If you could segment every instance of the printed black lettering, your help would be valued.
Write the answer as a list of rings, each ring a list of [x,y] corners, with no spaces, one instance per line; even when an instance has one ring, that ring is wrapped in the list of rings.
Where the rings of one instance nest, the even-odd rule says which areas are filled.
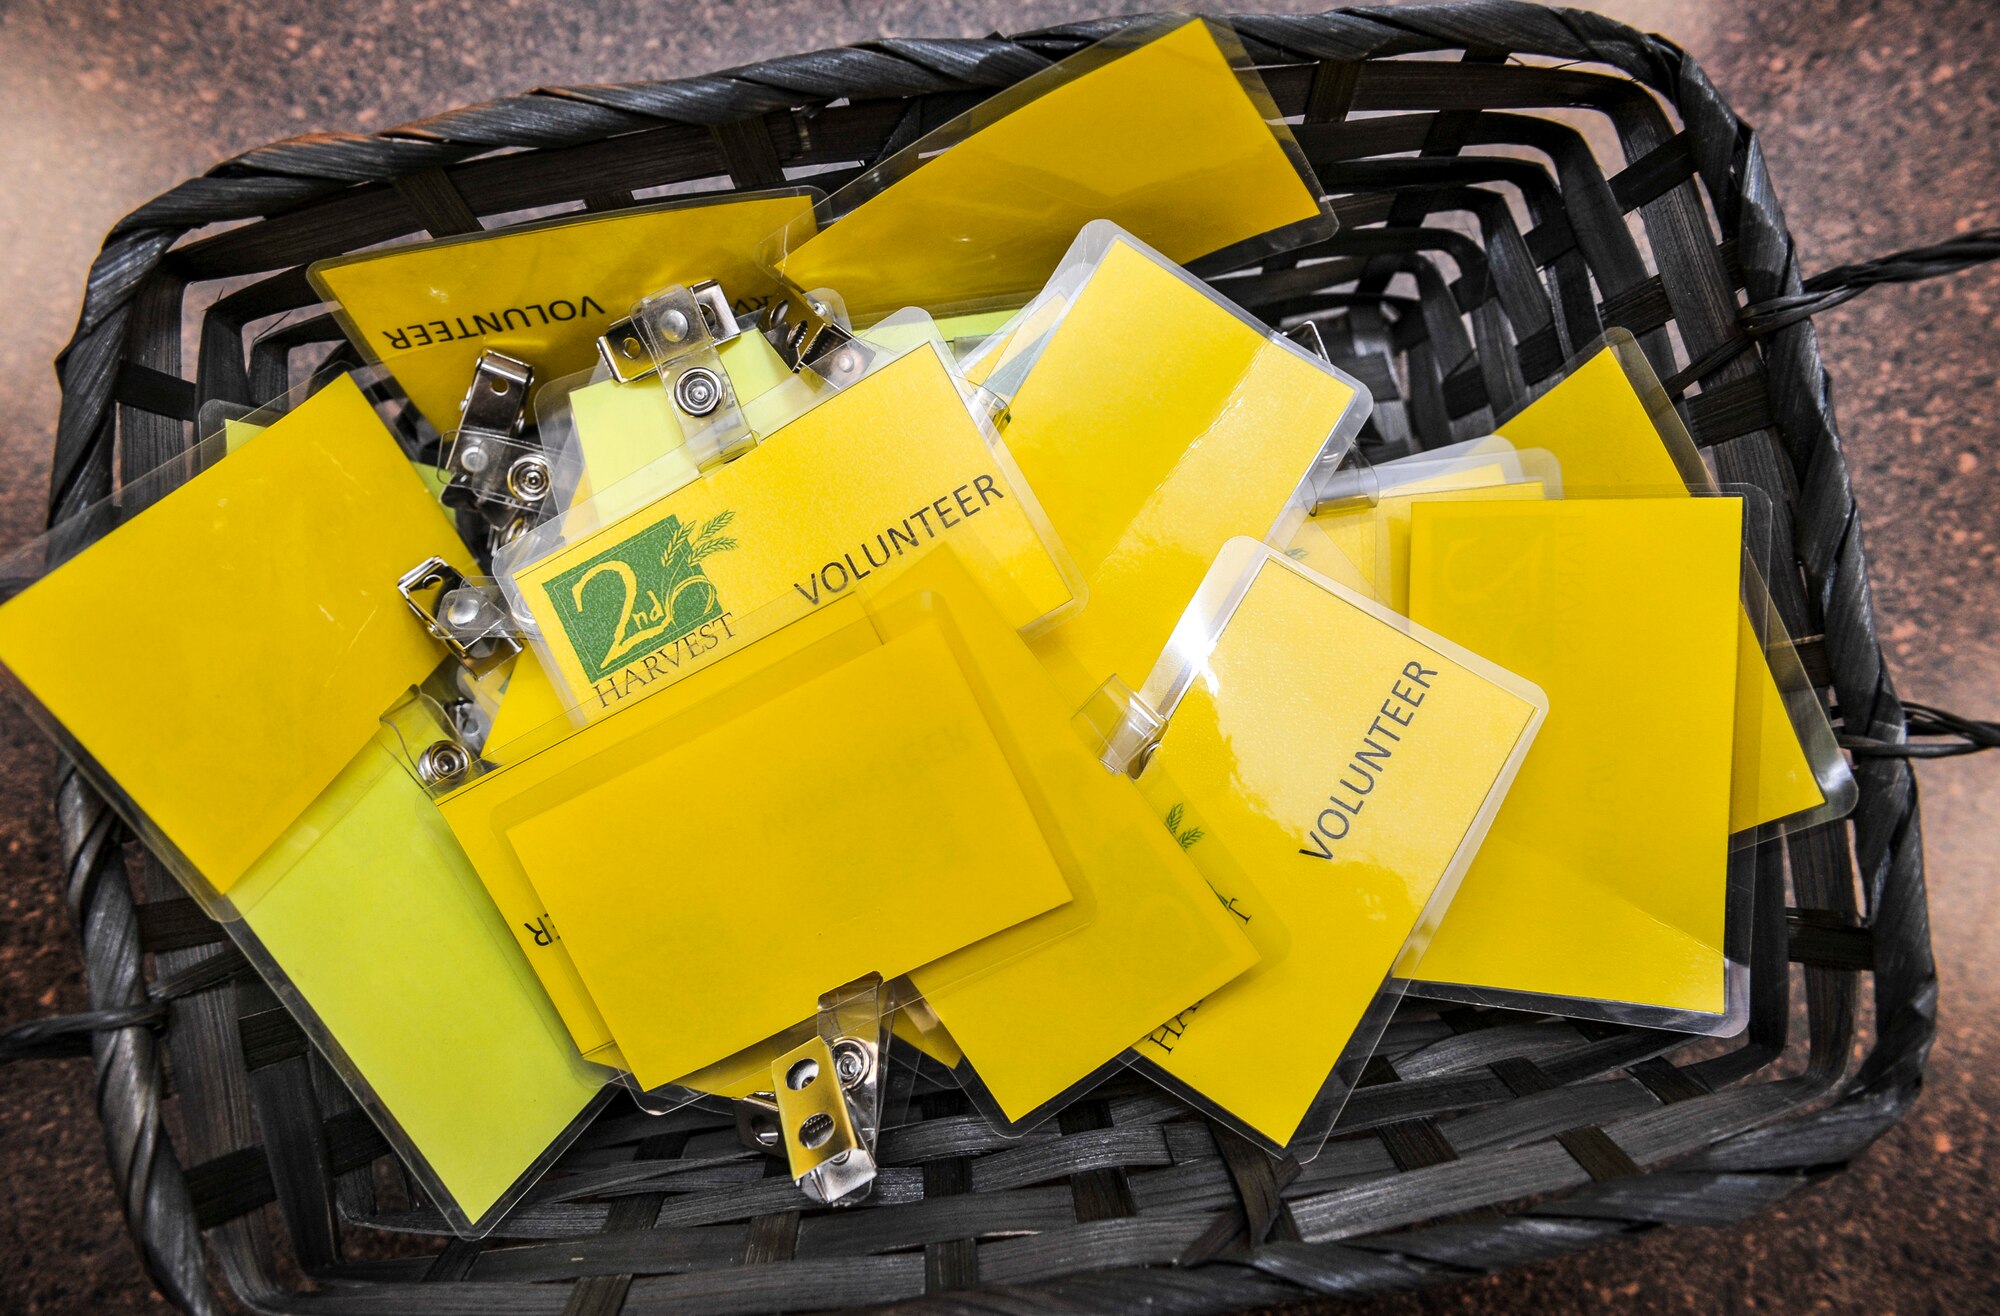
[[[593,690],[598,696],[600,700],[600,707],[609,707],[613,698],[617,697],[615,678],[608,678],[593,685]]]
[[[863,570],[854,563],[851,552],[843,554],[843,559],[850,574],[855,581],[862,580],[873,574],[872,571]]]
[[[1301,854],[1331,859],[1331,843],[1342,840],[1353,826],[1348,817],[1358,818],[1394,756],[1393,746],[1400,744],[1404,736],[1390,727],[1411,727],[1431,682],[1426,679],[1441,674],[1412,660],[1403,667],[1400,679],[1391,680],[1391,697],[1381,703],[1346,768],[1336,779],[1335,788],[1327,797],[1330,807],[1320,811],[1308,833],[1311,849],[1301,848]]]
[[[975,477],[973,487],[980,493],[982,505],[987,502],[999,499],[1004,499],[1005,495],[997,489],[995,477],[989,474],[983,474]]]
[[[838,562],[830,562],[822,568],[820,575],[829,593],[840,593],[851,583],[846,569]],[[842,572],[841,580],[838,585],[834,584],[830,573],[837,569]]]
[[[659,654],[649,654],[643,661],[643,665],[646,676],[651,679],[658,679],[666,674],[658,667],[661,659]]]
[[[959,522],[949,518],[945,498],[940,498],[933,501],[930,508],[937,513],[941,529],[948,529]]]
[[[540,318],[540,323],[545,326],[550,322],[546,309],[542,305],[538,304],[530,304],[526,309],[534,311]]]
[[[402,330],[392,331],[384,330],[384,335],[392,349],[409,350],[410,344],[406,333]]]
[[[434,331],[440,343],[447,343],[455,340],[448,323],[442,319],[429,322],[427,326]]]
[[[454,317],[457,330],[457,336],[462,339],[475,336],[475,331],[467,328],[463,316]]]
[[[480,334],[501,332],[502,324],[498,317],[484,314],[476,314],[474,318],[475,331]]]
[[[557,300],[549,303],[548,310],[551,317],[560,321],[568,321],[577,318],[577,309],[574,304],[566,300]]]
[[[907,541],[907,546],[912,549],[918,547],[919,542],[915,535],[909,531],[909,522],[906,518],[900,529],[893,526],[887,529],[887,536],[890,543],[894,545],[901,541]]]
[[[953,498],[963,515],[968,518],[977,512],[979,508],[973,505],[971,500],[968,496],[968,486],[959,486],[953,493]]]
[[[513,317],[517,315],[520,317],[520,328],[527,329],[530,325],[526,312],[518,308],[507,308],[502,314],[503,325],[509,328],[513,327]]]
[[[432,345],[432,338],[424,325],[409,325],[409,331],[413,337],[418,334],[422,335],[421,340],[414,343],[418,346]]]
[[[819,598],[820,586],[820,579],[816,575],[809,578],[812,587],[809,592],[804,583],[795,582],[794,588],[806,599],[811,606],[816,606]]]
[[[581,309],[583,313],[601,316],[606,314],[602,306],[587,294],[581,298]]]
[[[927,514],[930,509],[926,507],[917,509],[913,514],[919,524],[926,532],[926,538],[935,539],[937,532],[929,525]]]
[[[862,545],[864,552],[864,556],[871,566],[876,568],[887,567],[893,556],[883,536],[878,535],[875,542],[877,546],[881,547],[883,556],[880,562],[876,561],[870,545],[865,540]]]

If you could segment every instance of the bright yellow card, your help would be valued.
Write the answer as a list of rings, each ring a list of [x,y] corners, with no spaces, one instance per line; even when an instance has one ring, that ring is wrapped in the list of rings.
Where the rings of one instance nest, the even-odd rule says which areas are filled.
[[[910,977],[973,1071],[971,1080],[1005,1121],[1025,1121],[1124,1053],[1145,1030],[1246,970],[1256,953],[1125,778],[1107,772],[1071,724],[1072,708],[953,554],[939,552],[912,567],[882,596],[883,615],[893,619],[896,598],[942,598],[955,624],[946,632],[989,719],[1003,729],[1002,745],[1073,897],[1070,903],[915,972]]]
[[[241,920],[264,967],[283,975],[273,983],[350,1082],[397,1149],[432,1189],[460,1232],[478,1232],[490,1210],[578,1120],[611,1075],[582,1060],[467,860],[440,820],[424,789],[380,741],[373,741],[350,763],[299,820],[299,851],[256,864],[243,886],[268,887]]]
[[[1527,503],[1424,502],[1411,509],[1411,617],[1539,684],[1548,694],[1551,713],[1438,931],[1410,975],[1427,983],[1718,1014],[1725,1009],[1725,946],[1731,747],[1742,573],[1742,502],[1735,498],[1675,498]]]
[[[1108,218],[1183,263],[1295,225],[1330,223],[1309,170],[1230,31],[1195,18],[1129,49],[1106,42],[1027,80],[927,136],[831,198],[828,207],[842,218],[817,235],[802,229],[782,234],[778,268],[797,287],[836,289],[859,324],[909,305],[933,310],[1020,307],[1046,280],[1081,227]]]
[[[978,549],[982,585],[998,598],[1011,624],[1022,627],[1070,603],[1072,590],[1042,531],[1040,513],[963,402],[954,377],[936,348],[924,347],[907,353],[808,410],[740,458],[516,572],[514,581],[536,621],[558,690],[590,716],[621,706],[688,663],[706,661],[731,647],[742,616],[778,602],[817,607],[854,589],[875,590],[941,541]]]
[[[444,657],[396,591],[399,577],[429,556],[441,555],[467,573],[475,571],[454,529],[351,378],[342,376],[244,445],[0,607],[0,659],[106,774],[174,851],[222,896],[373,736],[382,713]]]
[[[1308,472],[1351,408],[1365,404],[1349,381],[1294,347],[1270,336],[1122,237],[1112,241],[1050,335],[1012,399],[1005,441],[1082,574],[1088,599],[1083,609],[1036,639],[1035,648],[1075,706],[1113,674],[1133,685],[1143,680],[1222,544],[1232,536],[1266,537],[1291,507]]]
[[[1652,419],[1614,344],[1596,353],[1536,401],[1499,428],[1519,447],[1547,448],[1560,461],[1566,487],[1599,495],[1625,487],[1648,495],[1683,486],[1688,474],[1706,481],[1693,450],[1677,454]],[[1737,749],[1732,776],[1731,831],[1739,831],[1815,808],[1826,802],[1747,614],[1740,622],[1734,738]]]
[[[561,935],[506,834],[515,821],[604,777],[609,764],[638,752],[631,748],[689,709],[700,707],[717,716],[770,699],[772,693],[818,675],[877,644],[872,629],[855,624],[862,618],[859,602],[853,598],[807,615],[731,655],[731,661],[693,668],[685,678],[614,716],[575,730],[532,654],[521,655],[489,737],[486,757],[498,765],[439,800],[439,810],[465,850],[524,955],[540,979],[579,1048],[594,1061],[623,1068],[602,1015],[585,988]],[[524,706],[510,715],[517,694]]]
[[[367,359],[383,363],[428,421],[441,432],[453,431],[478,358],[491,349],[527,361],[544,380],[588,369],[595,360],[595,340],[640,299],[670,285],[717,279],[740,311],[756,310],[768,302],[775,284],[755,258],[761,240],[779,227],[812,225],[813,193],[796,189],[587,215],[318,261],[307,271],[317,292],[336,306],[349,337]]]
[[[1363,1022],[1445,881],[1463,869],[1530,744],[1542,712],[1532,694],[1440,641],[1406,632],[1378,610],[1275,555],[1266,556],[1175,707],[1138,783],[1149,802],[1262,955],[1256,967],[1148,1036],[1137,1051],[1175,1086],[1206,1098],[1274,1149],[1293,1140],[1343,1057],[1357,1067],[1375,1043]],[[1322,1109],[1319,1136],[1336,1111]]]
[[[647,1089],[681,1079],[813,1014],[819,994],[873,971],[891,978],[1068,901],[1070,892],[937,620],[883,640],[831,670],[725,719],[701,705],[602,760],[505,830],[636,1079]],[[764,914],[746,918],[746,899]]]

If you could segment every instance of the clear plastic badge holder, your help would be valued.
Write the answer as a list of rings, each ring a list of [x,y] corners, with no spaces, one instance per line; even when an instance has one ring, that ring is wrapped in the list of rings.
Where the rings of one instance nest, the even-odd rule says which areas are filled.
[[[1388,1022],[1402,988],[1394,973],[1413,960],[1440,919],[1547,714],[1547,700],[1536,686],[1303,566],[1271,546],[1239,537],[1223,547],[1140,692],[1109,684],[1094,702],[1104,764],[1133,777],[1227,908],[1240,919],[1265,958],[1256,970],[1162,1024],[1135,1047],[1141,1071],[1271,1153],[1307,1161],[1317,1154]],[[1433,769],[1465,773],[1447,802],[1414,819],[1333,812],[1341,838],[1321,857],[1299,839],[1327,822],[1283,814],[1289,791],[1316,808],[1377,699],[1419,722],[1434,661],[1451,683],[1446,699],[1479,700],[1477,750],[1455,739],[1474,725],[1466,701],[1435,733]],[[1225,1074],[1259,1101],[1277,1090],[1279,1065],[1292,1066],[1291,1096],[1255,1118],[1208,1095]],[[1346,880],[1370,914],[1342,925],[1305,913],[1319,888]],[[1191,1037],[1205,1025],[1232,1050],[1208,1053],[1209,1077],[1177,1071]],[[1380,670],[1359,712],[1324,713],[1359,685],[1354,671]],[[1419,855],[1408,839],[1411,827],[1436,836],[1436,854]],[[1409,747],[1398,740],[1380,777],[1392,778]],[[1368,821],[1389,839],[1356,853]],[[1326,980],[1286,978],[1288,960]],[[1447,770],[1442,760],[1476,755],[1477,765]],[[1389,727],[1413,742],[1417,736],[1399,716]],[[1338,720],[1345,733],[1330,741],[1322,724]],[[1376,895],[1363,895],[1368,872],[1378,875]],[[1316,671],[1328,665],[1349,673],[1345,681]],[[1355,646],[1323,637],[1331,624]],[[1210,721],[1230,730],[1211,745]],[[1315,858],[1340,860],[1321,871]],[[1246,1011],[1214,1020],[1219,1009]],[[1193,717],[1184,735],[1175,719]]]
[[[223,892],[184,854],[126,791],[32,698],[23,701],[205,911],[218,920],[373,1120],[441,1213],[441,1226],[469,1239],[488,1232],[590,1120],[609,1074],[581,1062],[486,904],[455,843],[438,820],[403,752],[406,740],[450,741],[455,730],[433,701],[406,697],[353,746],[355,755]],[[263,408],[210,408],[196,445],[55,528],[0,567],[13,590],[32,583],[146,512],[193,477],[225,463],[325,387],[346,382],[339,371],[325,371]],[[474,1085],[496,1082],[524,1102],[465,1102],[462,1090],[432,1081],[440,1064]],[[255,583],[256,564],[229,564],[248,599],[287,585],[282,578]],[[379,412],[387,403],[381,370],[356,371],[353,382]],[[475,1036],[453,1026],[472,997],[491,1027]],[[286,773],[283,757],[258,763],[267,774]]]
[[[1433,999],[1685,1033],[1727,1037],[1741,1033],[1749,1017],[1750,961],[1760,846],[1779,844],[1777,835],[1752,833],[1729,836],[1720,951],[1724,1009],[1718,1012],[1699,1012],[1639,1003],[1412,979],[1399,985],[1413,995]],[[1728,485],[1693,492],[1693,497],[1729,499],[1741,502],[1743,534],[1741,588],[1743,606],[1768,657],[1775,653],[1769,630],[1775,615],[1758,603],[1765,598],[1763,582],[1773,565],[1772,513],[1768,497],[1754,486]],[[1570,489],[1572,499],[1676,497],[1682,490],[1625,486],[1614,490]],[[1789,653],[1789,640],[1777,641]]]
[[[785,689],[772,673],[805,680],[909,634],[941,627],[949,648],[967,643],[945,600],[920,590],[879,605],[858,596],[814,609],[792,592],[744,614],[739,631],[746,641],[711,663],[682,670],[640,699],[580,728],[566,715],[484,754],[446,740],[424,744],[412,739],[405,747],[411,766],[460,829],[469,802],[519,822],[522,800],[563,799],[652,761],[671,761],[680,744],[674,730],[693,713],[703,732],[712,729],[700,715],[736,690],[758,683],[753,710]],[[737,1101],[747,1129],[792,1119],[788,1111],[806,1099],[799,1088],[783,1090],[771,1081],[803,1056],[794,1053],[816,1039],[828,1045],[845,1084],[858,1150],[872,1148],[873,1131],[902,1117],[897,1104],[885,1103],[881,1082],[892,1014],[915,999],[900,979],[885,990],[860,982],[829,990],[817,1015],[673,1082],[646,1087],[627,1072],[619,1080],[644,1110],[661,1115],[693,1102]],[[546,983],[555,957],[567,962],[574,934],[554,934],[551,916],[509,907],[476,847],[473,857],[507,920],[542,929],[530,953]],[[860,1155],[807,1181],[805,1171],[821,1163],[792,1146],[794,1174],[808,1193],[831,1192],[857,1175]],[[1006,730],[995,722],[987,678],[961,666],[959,678],[978,691],[982,717],[1000,755],[1015,753]],[[931,691],[907,686],[880,695],[907,706],[924,704]],[[699,696],[661,701],[676,685],[700,676],[706,682]],[[866,1045],[867,1085],[846,1081],[859,1060],[854,1043]],[[541,773],[527,787],[509,786],[510,770],[524,767]],[[689,1008],[729,1010],[726,992]],[[839,1115],[819,1105],[798,1118],[824,1113],[838,1123]],[[819,1149],[812,1136],[800,1138],[807,1152]],[[964,980],[933,973],[940,983]],[[549,767],[559,753],[565,766]]]
[[[560,670],[523,595],[520,574],[559,551],[667,497],[766,442],[783,439],[787,427],[827,400],[915,352],[933,352],[949,369],[961,399],[982,438],[996,474],[1030,524],[1069,595],[1065,603],[1023,628],[1026,635],[1051,627],[1083,606],[1086,587],[1007,449],[993,421],[1002,407],[992,395],[963,379],[929,315],[910,308],[889,317],[853,340],[854,369],[842,368],[830,377],[806,370],[740,406],[724,372],[716,416],[703,427],[688,433],[689,418],[678,404],[674,407],[686,438],[657,457],[618,481],[568,505],[555,517],[535,526],[494,551],[494,570],[515,628],[535,645],[549,671]],[[686,380],[689,360],[706,361],[714,355],[702,344],[705,327],[690,332],[692,357],[658,336],[647,340],[663,348],[659,372],[665,394],[674,394],[673,380]],[[634,324],[655,323],[687,311],[682,288],[666,292],[635,309]],[[563,394],[549,397],[549,414],[563,416]],[[791,615],[786,607],[775,606],[763,615],[772,618]],[[753,623],[748,634],[764,633]]]
[[[1858,802],[1859,788],[1832,729],[1826,709],[1797,656],[1796,643],[1778,613],[1768,585],[1778,571],[1795,571],[1789,552],[1774,549],[1769,564],[1746,589],[1745,610],[1763,641],[1765,654],[1785,710],[1824,800],[1820,806],[1740,832],[1733,843],[1744,847],[1847,816]],[[1573,358],[1564,369],[1565,380],[1584,371],[1603,353],[1611,357],[1642,404],[1648,420],[1690,493],[1713,493],[1722,486],[1692,438],[1678,410],[1631,332],[1616,328]],[[1630,488],[1598,488],[1597,497],[1634,496]],[[1510,424],[1497,425],[1500,434],[1509,434]],[[1543,403],[1539,400],[1523,409],[1530,412]]]
[[[39,537],[0,558],[0,603],[12,598],[135,519],[194,478],[217,466],[327,385],[349,374],[389,428],[386,376],[378,367],[354,372],[326,369],[315,372],[307,381],[260,408],[205,409],[206,434],[186,449],[50,528]],[[157,856],[210,917],[225,922],[241,916],[237,908],[148,815],[127,790],[8,669],[0,665],[0,679],[45,734],[61,748],[151,852]],[[285,763],[266,764],[271,773],[284,774]],[[283,589],[283,581],[272,579],[265,588]],[[297,847],[300,837],[289,833],[286,842]]]
[[[901,307],[918,304],[939,317],[1022,306],[1048,278],[1062,249],[1083,224],[1108,216],[1203,268],[1231,269],[1332,234],[1338,225],[1306,158],[1233,30],[1217,20],[1166,15],[1138,21],[998,93],[855,178],[766,242],[761,258],[791,286],[782,295],[791,324],[804,329],[798,359],[811,360],[817,315],[803,289],[828,285],[844,293],[855,325],[868,326]]]

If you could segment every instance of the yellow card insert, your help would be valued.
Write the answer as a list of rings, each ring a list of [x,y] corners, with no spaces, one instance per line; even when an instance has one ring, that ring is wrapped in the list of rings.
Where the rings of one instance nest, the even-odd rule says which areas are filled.
[[[777,267],[796,287],[835,289],[859,324],[914,304],[934,310],[1019,307],[1046,281],[1079,229],[1096,219],[1114,221],[1183,263],[1295,225],[1330,222],[1314,180],[1230,31],[1195,18],[1127,50],[1110,42],[1066,60],[930,134],[830,200],[839,221],[816,234],[796,230],[782,235]],[[847,210],[842,203],[856,194],[867,198]]]
[[[444,657],[396,591],[399,577],[429,556],[442,556],[469,575],[475,570],[458,536],[352,378],[343,375],[240,447],[0,607],[0,659],[106,775],[213,894],[226,895],[255,859],[283,833],[373,735],[382,714]]]
[[[1375,1041],[1370,1012],[1386,983],[1464,867],[1531,743],[1542,714],[1538,692],[1437,638],[1405,630],[1384,611],[1266,551],[1250,555],[1255,575],[1172,710],[1138,783],[1152,807],[1262,954],[1256,967],[1151,1033],[1137,1050],[1173,1087],[1192,1092],[1275,1150],[1303,1135],[1302,1155],[1314,1153]],[[1217,574],[1241,576],[1244,554],[1226,556]]]
[[[1620,1003],[1720,1017],[1725,1008],[1730,776],[1742,561],[1742,501],[1724,497],[1516,503],[1421,502],[1411,510],[1411,616],[1542,685],[1551,701],[1548,721],[1441,925],[1410,976],[1441,986]]]
[[[876,589],[940,542],[963,543],[1013,626],[1025,626],[1067,605],[1073,597],[1065,568],[1055,557],[1031,492],[1020,485],[959,394],[957,382],[937,348],[914,349],[814,406],[739,458],[514,573],[515,584],[538,625],[552,676],[570,704],[593,716],[620,706],[689,663],[707,662],[729,649],[745,616],[769,605],[820,606],[854,589]]]
[[[1625,487],[1649,494],[1680,486],[1699,461],[1691,449],[1677,453],[1650,415],[1625,363],[1638,355],[1628,335],[1620,335],[1500,428],[1519,448],[1546,448],[1559,459],[1567,487],[1601,492]],[[1732,832],[1818,808],[1826,801],[1747,614],[1739,621],[1737,687],[1734,702],[1737,731],[1730,814]]]
[[[1347,378],[1259,328],[1113,229],[1095,226],[1077,244],[1103,251],[1011,398],[1006,443],[1083,575],[1088,599],[1082,610],[1035,640],[1036,650],[1075,705],[1113,674],[1134,685],[1145,677],[1221,546],[1232,536],[1264,537],[1298,508],[1301,487],[1323,451],[1344,441],[1347,426],[1358,425],[1368,403]]]
[[[635,1077],[647,1089],[680,1079],[811,1015],[819,994],[873,971],[891,978],[1065,902],[1071,895],[952,652],[934,621],[875,645],[827,672],[718,723],[703,705],[587,769],[569,788],[508,827],[507,834]],[[751,889],[739,879],[746,868],[758,876]]]
[[[566,216],[546,222],[318,261],[307,271],[318,293],[335,303],[350,340],[371,360],[383,363],[424,416],[441,434],[453,431],[479,355],[493,349],[530,363],[544,380],[588,369],[595,360],[595,339],[639,299],[669,285],[717,279],[741,311],[764,306],[774,283],[755,258],[760,241],[780,226],[812,226],[813,193],[797,189],[657,205],[600,215]]]

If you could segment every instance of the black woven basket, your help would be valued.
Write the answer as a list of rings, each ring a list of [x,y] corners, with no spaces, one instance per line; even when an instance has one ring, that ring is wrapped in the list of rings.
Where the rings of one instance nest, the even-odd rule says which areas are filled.
[[[1405,1003],[1322,1155],[1305,1167],[1271,1161],[1141,1081],[1115,1079],[1025,1142],[1001,1141],[949,1091],[922,1097],[923,1123],[885,1134],[873,1205],[811,1212],[775,1163],[741,1149],[724,1119],[695,1111],[659,1120],[614,1106],[490,1239],[454,1242],[268,989],[71,769],[56,783],[70,902],[82,933],[92,1013],[18,1044],[40,1055],[87,1035],[113,1170],[153,1279],[186,1309],[219,1311],[225,1290],[257,1309],[447,1314],[796,1310],[913,1300],[938,1309],[1204,1311],[1427,1284],[1582,1248],[1664,1222],[1735,1220],[1844,1165],[1901,1117],[1920,1087],[1936,1001],[1914,784],[1871,613],[1862,542],[1809,314],[1867,282],[1931,272],[1960,260],[1951,248],[1804,284],[1756,139],[1679,48],[1598,17],[1508,2],[1234,20],[1344,221],[1338,237],[1227,281],[1229,295],[1273,322],[1312,317],[1336,359],[1376,396],[1366,449],[1397,454],[1487,433],[1610,326],[1634,332],[1724,479],[1766,489],[1798,566],[1772,582],[1778,606],[1852,745],[1862,794],[1852,818],[1765,847],[1758,866],[1750,1028],[1731,1043],[1491,1010]],[[880,41],[686,80],[536,91],[369,136],[313,135],[251,151],[173,189],[118,224],[92,270],[77,335],[64,355],[51,515],[71,513],[186,447],[203,403],[268,401],[300,362],[345,352],[329,318],[280,316],[316,302],[301,270],[312,260],[402,237],[470,232],[486,217],[566,204],[611,211],[664,184],[754,190],[806,172],[829,188],[994,92],[1118,29],[1103,21],[1001,39]]]

